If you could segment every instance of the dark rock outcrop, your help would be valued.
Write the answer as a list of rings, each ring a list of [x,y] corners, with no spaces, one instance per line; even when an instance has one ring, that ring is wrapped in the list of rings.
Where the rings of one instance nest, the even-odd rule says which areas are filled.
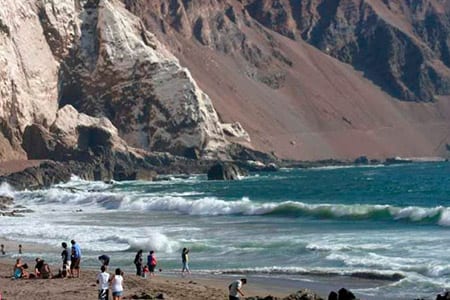
[[[207,173],[208,180],[235,180],[239,179],[239,177],[247,175],[246,171],[243,170],[236,165],[232,163],[228,162],[218,162],[209,169]]]
[[[71,176],[71,172],[69,168],[62,163],[51,161],[41,161],[37,166],[29,167],[22,171],[4,175],[0,177],[0,182],[6,182],[15,188],[20,189],[35,189],[45,187],[62,182],[65,182],[69,180]]]
[[[335,291],[331,291],[329,295],[328,296],[328,300],[340,300],[338,299],[338,295]]]
[[[338,292],[338,299],[341,300],[355,300],[356,298],[354,294],[350,291],[344,288],[341,288]]]
[[[361,165],[366,165],[370,163],[369,159],[365,156],[361,156],[357,158],[356,158],[354,162],[354,164],[360,165],[363,164]]]
[[[282,299],[285,300],[323,300],[323,298],[318,295],[314,292],[308,289],[302,289]]]
[[[436,296],[436,300],[450,300],[450,292],[446,292],[443,294],[439,294]]]

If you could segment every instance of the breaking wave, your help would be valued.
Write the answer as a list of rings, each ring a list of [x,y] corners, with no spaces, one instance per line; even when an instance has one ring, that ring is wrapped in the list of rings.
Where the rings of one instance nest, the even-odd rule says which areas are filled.
[[[113,210],[174,212],[180,214],[206,216],[235,215],[244,215],[248,216],[259,215],[296,218],[295,217],[326,219],[389,221],[399,221],[450,226],[450,208],[443,206],[428,207],[414,206],[403,207],[388,205],[354,204],[310,204],[302,202],[292,201],[262,203],[253,201],[246,197],[233,201],[219,199],[215,197],[206,197],[201,193],[196,192],[176,193],[169,193],[165,194],[160,192],[154,194],[131,192],[124,193],[99,189],[86,191],[68,189],[66,188],[55,187],[47,190],[20,192],[15,193],[14,198],[23,200],[28,205],[68,205],[75,209],[84,209],[91,208]],[[4,194],[14,194],[7,186],[2,186],[0,191]]]

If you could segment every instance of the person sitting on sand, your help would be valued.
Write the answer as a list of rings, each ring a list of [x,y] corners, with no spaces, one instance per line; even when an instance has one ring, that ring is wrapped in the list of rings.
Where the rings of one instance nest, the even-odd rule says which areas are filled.
[[[114,274],[111,280],[113,300],[121,300],[123,295],[123,273],[120,268],[117,268],[115,271],[115,276]]]
[[[110,274],[106,272],[106,266],[102,264],[101,268],[101,272],[97,274],[97,284],[99,284],[99,290],[98,299],[101,300],[108,300],[109,298],[109,284]]]
[[[241,289],[243,284],[244,286],[247,282],[248,281],[244,278],[242,278],[233,282],[228,286],[229,290],[229,300],[239,300],[239,295],[244,296],[244,294]]]
[[[47,279],[52,277],[52,274],[49,266],[44,260],[40,258],[36,258],[35,273],[36,277],[38,278]]]
[[[23,264],[21,258],[19,258],[17,259],[13,269],[13,273],[14,279],[25,278],[29,278],[29,274],[25,269],[29,268],[28,267],[27,264]]]

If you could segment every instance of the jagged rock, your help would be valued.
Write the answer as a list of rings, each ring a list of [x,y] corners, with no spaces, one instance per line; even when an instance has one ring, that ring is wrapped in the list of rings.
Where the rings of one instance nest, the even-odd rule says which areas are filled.
[[[285,300],[323,300],[323,298],[322,298],[314,292],[308,289],[302,289],[282,299]]]
[[[439,294],[436,296],[436,300],[450,300],[450,292],[446,292],[442,295],[443,294]]]
[[[66,182],[70,180],[71,174],[70,170],[63,164],[61,163],[50,161],[42,161],[36,166],[30,167],[25,169],[25,170],[6,175],[0,176],[0,180],[1,182],[5,181],[6,182],[15,188],[20,189],[36,189],[45,187],[62,182]]]
[[[181,67],[177,59],[159,42],[155,36],[146,30],[141,22],[117,1],[109,1],[99,0],[97,4],[86,7],[79,13],[83,23],[81,31],[64,63],[61,75],[61,94],[62,104],[71,104],[81,112],[96,116],[107,116],[119,130],[119,135],[131,146],[151,151],[164,151],[183,156],[189,148],[197,148],[202,156],[226,155],[224,151],[227,144],[219,119],[209,97],[199,89],[188,70]],[[244,135],[246,131],[234,132]]]
[[[444,8],[449,6],[448,0],[440,3],[430,0],[426,0],[420,5],[406,1],[374,1],[366,1],[360,4],[356,1],[345,1],[307,0],[300,3],[287,0],[280,0],[276,6],[270,4],[270,0],[248,0],[246,6],[248,13],[264,25],[292,39],[303,39],[328,54],[363,71],[365,75],[392,95],[404,100],[421,101],[435,101],[435,94],[448,94],[450,90],[450,45],[446,39],[450,31],[449,11]],[[392,19],[403,20],[399,22],[393,22]],[[414,32],[408,29],[414,27]],[[381,43],[385,47],[380,48]]]
[[[231,163],[225,162],[218,162],[218,163],[214,165],[209,169],[207,174],[208,180],[234,180],[239,179],[239,177],[247,175],[245,171],[241,169],[236,165]]]
[[[328,297],[328,300],[338,300],[338,295],[335,291],[331,291]]]
[[[341,300],[352,300],[356,299],[356,298],[352,292],[344,288],[341,288],[338,292],[338,299]]]

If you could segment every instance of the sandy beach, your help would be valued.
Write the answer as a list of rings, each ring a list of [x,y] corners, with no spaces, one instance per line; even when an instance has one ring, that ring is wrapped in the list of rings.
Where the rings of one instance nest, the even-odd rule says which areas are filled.
[[[49,300],[70,299],[97,299],[97,286],[95,280],[97,271],[93,270],[82,270],[82,274],[80,278],[71,278],[63,279],[59,278],[49,279],[21,279],[17,280],[11,279],[13,261],[8,259],[2,259],[0,262],[0,289],[3,300],[25,299],[34,300],[38,300],[45,299]],[[124,299],[136,299],[136,296],[141,296],[146,294],[155,297],[163,293],[165,299],[227,299],[227,286],[232,278],[228,279],[224,278],[201,278],[197,276],[176,277],[168,276],[157,276],[150,278],[144,278],[138,277],[133,274],[125,273],[124,295]],[[288,295],[280,292],[270,292],[259,285],[252,284],[245,287],[246,296],[266,295],[271,294],[275,296],[284,296]],[[52,266],[52,270],[57,270],[57,266]],[[110,269],[108,273],[112,273]]]
[[[207,299],[227,299],[227,287],[230,282],[244,276],[236,275],[201,275],[195,274],[183,277],[179,275],[160,273],[151,278],[143,278],[135,276],[132,272],[125,272],[124,299],[150,299],[142,296],[148,295],[155,297],[162,294],[165,299],[186,299],[190,300]],[[15,280],[11,277],[14,261],[10,258],[0,258],[0,288],[2,300],[27,299],[31,300],[88,299],[97,299],[97,286],[95,280],[98,271],[91,269],[83,269],[81,277],[63,279],[59,278],[47,279],[23,279]],[[244,290],[246,298],[258,296],[263,297],[270,295],[283,298],[301,289],[307,288],[312,290],[325,299],[331,290],[337,290],[344,286],[350,288],[366,287],[384,285],[387,281],[358,279],[341,276],[333,276],[325,278],[304,278],[304,280],[294,280],[260,277],[250,275],[246,276],[249,281]],[[57,274],[59,266],[51,266],[53,273]],[[33,267],[35,262],[26,262]],[[111,267],[108,273],[113,273],[113,267]],[[369,298],[363,299],[377,299],[377,297]]]

